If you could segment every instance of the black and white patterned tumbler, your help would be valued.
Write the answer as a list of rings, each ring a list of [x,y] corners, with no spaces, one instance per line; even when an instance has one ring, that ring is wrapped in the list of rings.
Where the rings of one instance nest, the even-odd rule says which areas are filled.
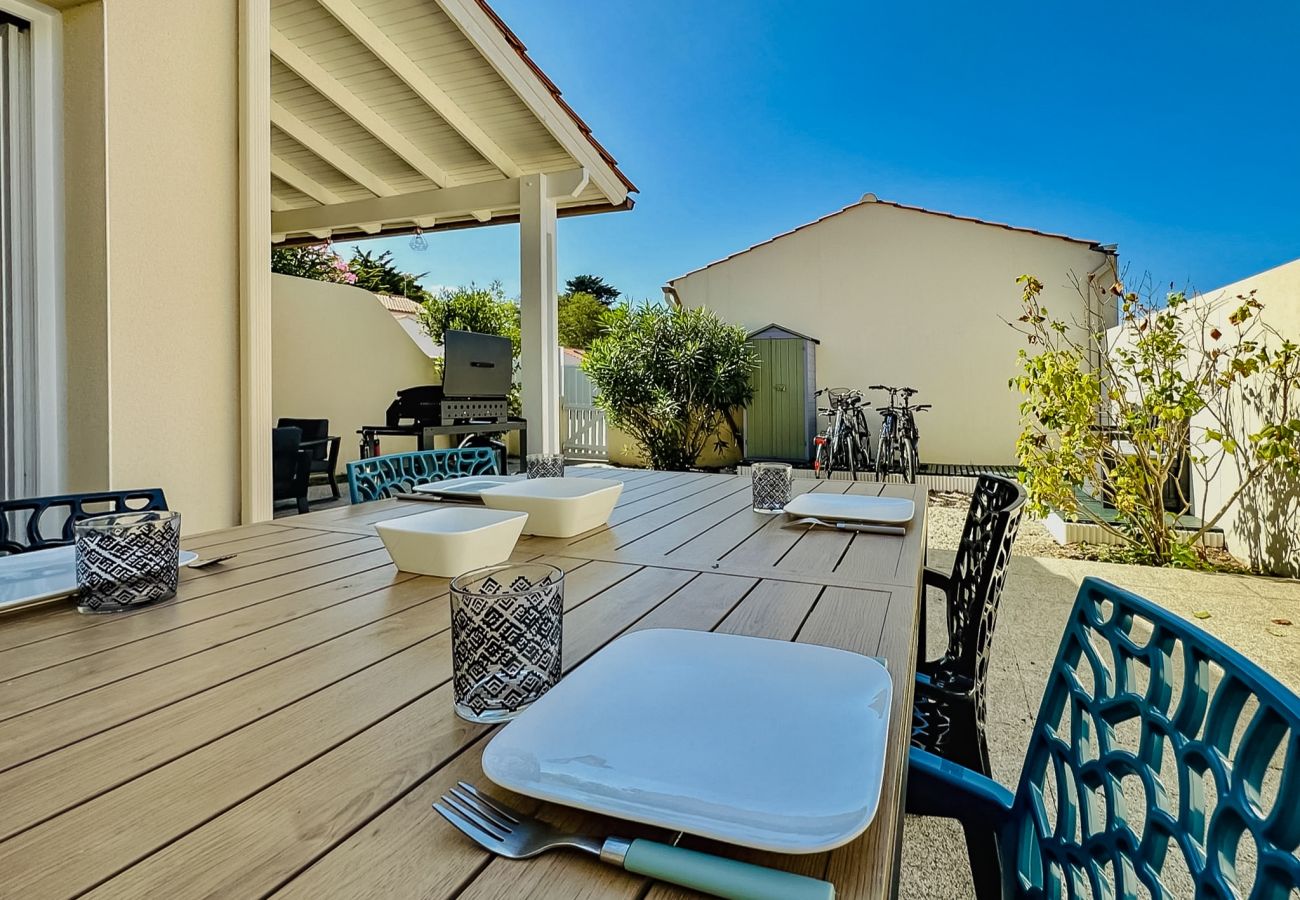
[[[564,572],[546,564],[505,564],[476,570],[453,579],[450,591],[455,712],[469,721],[492,723],[511,720],[555,685],[561,678],[562,629]]]

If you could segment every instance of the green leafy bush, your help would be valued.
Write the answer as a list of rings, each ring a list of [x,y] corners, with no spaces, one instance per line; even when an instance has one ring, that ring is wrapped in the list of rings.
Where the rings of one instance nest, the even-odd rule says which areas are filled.
[[[1108,347],[1105,332],[1082,335],[1041,303],[1042,282],[1029,275],[1021,276],[1023,311],[1014,327],[1025,335],[1030,348],[1018,351],[1019,373],[1010,383],[1021,395],[1022,430],[1016,448],[1032,507],[1040,514],[1052,508],[1099,525],[1122,539],[1124,558],[1153,565],[1205,566],[1200,540],[1254,481],[1270,473],[1300,474],[1300,421],[1296,407],[1300,370],[1300,348],[1261,320],[1262,304],[1251,294],[1239,296],[1222,329],[1210,321],[1215,303],[1190,301],[1183,293],[1168,293],[1161,302],[1115,284],[1109,291],[1120,308],[1121,337]],[[1215,509],[1198,510],[1203,522],[1196,530],[1176,529],[1177,518],[1192,509],[1178,474],[1187,463],[1202,486],[1209,482],[1230,459],[1240,474],[1240,485]],[[1104,521],[1079,500],[1079,490],[1105,496],[1116,510],[1116,522]],[[1166,510],[1166,490],[1174,488],[1175,508]]]
[[[708,310],[671,308],[648,304],[638,306],[624,305],[611,309],[605,320],[605,333],[592,343],[581,365],[595,385],[598,405],[605,410],[611,424],[629,433],[644,450],[654,468],[682,471],[694,465],[712,438],[720,449],[728,443],[716,435],[725,421],[733,440],[740,440],[731,409],[746,405],[754,396],[750,378],[758,362],[742,328],[728,325]]]

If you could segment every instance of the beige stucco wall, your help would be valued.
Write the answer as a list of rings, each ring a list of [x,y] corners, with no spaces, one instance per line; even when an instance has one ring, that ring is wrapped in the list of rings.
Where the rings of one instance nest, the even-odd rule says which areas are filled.
[[[383,424],[385,411],[399,389],[435,382],[432,362],[371,293],[355,287],[275,274],[272,278],[273,376],[272,406],[274,417],[329,418],[332,433],[341,436],[339,472],[343,472],[343,461],[359,458],[357,428],[364,424]],[[417,449],[415,437],[382,437],[381,442],[384,453]]]
[[[648,459],[635,440],[625,432],[613,426],[607,426],[607,449],[608,461],[616,465],[637,468],[645,468],[649,466]],[[740,451],[725,424],[719,429],[728,442],[728,446],[718,453],[712,440],[697,461],[697,467],[709,469],[735,466],[741,459]]]
[[[1275,477],[1254,482],[1233,504],[1219,524],[1224,530],[1229,552],[1259,568],[1277,574],[1300,578],[1300,481]],[[1209,310],[1208,324],[1219,328],[1226,336],[1233,331],[1226,318],[1239,304],[1237,297],[1253,290],[1264,307],[1260,317],[1286,338],[1300,343],[1300,259],[1203,294],[1195,300]],[[1203,517],[1215,514],[1241,485],[1241,470],[1234,460],[1228,460],[1207,483],[1201,477],[1193,477],[1193,512]],[[1192,441],[1203,441],[1204,429],[1215,427],[1210,415],[1204,414],[1193,420]],[[1247,431],[1257,430],[1264,420],[1258,410],[1247,407],[1242,420]],[[1120,329],[1113,329],[1108,337],[1113,348],[1123,339]],[[1218,444],[1207,443],[1201,448],[1206,455],[1218,456]]]
[[[1100,266],[1110,266],[1109,256],[1086,245],[869,202],[671,283],[686,306],[707,306],[728,321],[752,330],[773,322],[821,340],[816,359],[818,387],[865,387],[875,383],[915,386],[920,392],[915,402],[935,405],[920,417],[922,459],[926,462],[1003,464],[1015,462],[1014,444],[1018,429],[1018,400],[1006,384],[1016,371],[1016,351],[1025,343],[1004,321],[1018,317],[1020,290],[1014,279],[1022,273],[1034,273],[1045,285],[1044,303],[1063,318],[1073,309],[1082,320],[1087,309],[1068,278],[1072,272],[1081,279]]]
[[[161,485],[190,533],[235,524],[239,517],[239,374],[237,88],[237,4],[225,0],[109,0],[66,8],[64,69],[68,243],[67,286],[70,489]]]

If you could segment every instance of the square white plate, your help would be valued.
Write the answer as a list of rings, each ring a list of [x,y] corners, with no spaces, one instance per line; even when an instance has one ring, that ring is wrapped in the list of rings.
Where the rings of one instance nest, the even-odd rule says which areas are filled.
[[[830,520],[892,524],[904,524],[911,521],[915,513],[915,506],[912,500],[903,498],[863,496],[844,494],[824,494],[812,492],[794,496],[785,507],[785,513],[792,516],[813,517]]]
[[[0,557],[0,612],[71,595],[77,590],[74,546],[65,546]],[[179,562],[182,567],[199,558],[195,552],[181,550]]]
[[[414,486],[413,492],[423,493],[465,499],[479,499],[482,491],[520,480],[526,476],[520,475],[477,475],[448,479],[438,482]]]
[[[504,788],[543,800],[758,849],[787,853],[817,853],[846,843],[868,828],[878,808],[892,688],[888,671],[875,659],[822,646],[706,632],[654,629],[623,636],[598,652],[496,735],[482,754],[484,774]]]

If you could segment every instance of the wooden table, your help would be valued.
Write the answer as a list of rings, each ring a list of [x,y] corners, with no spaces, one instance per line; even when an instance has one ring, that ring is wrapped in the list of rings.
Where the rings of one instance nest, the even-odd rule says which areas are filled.
[[[478,760],[492,729],[459,720],[452,712],[447,581],[397,572],[371,529],[375,521],[428,511],[428,502],[378,501],[202,535],[184,543],[202,555],[238,553],[229,563],[185,574],[176,600],[131,614],[83,617],[64,604],[5,616],[0,630],[0,897],[302,897],[625,898],[690,896],[575,854],[556,852],[523,863],[490,857],[439,819],[430,805],[459,778],[484,783]],[[571,469],[571,475],[619,477],[626,486],[608,527],[573,539],[523,538],[513,558],[545,560],[566,569],[564,664],[570,670],[619,633],[660,626],[716,630],[823,644],[886,658],[896,686],[882,798],[876,820],[862,837],[830,853],[781,857],[685,839],[683,843],[831,879],[843,899],[888,897],[896,885],[920,575],[926,536],[924,502],[905,538],[785,527],[781,519],[751,513],[748,478],[703,474]],[[600,834],[671,836],[546,804],[540,814],[558,825]],[[796,491],[878,493],[880,485],[799,481]],[[924,497],[909,486],[890,485],[888,495]],[[540,804],[515,797],[530,812]]]

